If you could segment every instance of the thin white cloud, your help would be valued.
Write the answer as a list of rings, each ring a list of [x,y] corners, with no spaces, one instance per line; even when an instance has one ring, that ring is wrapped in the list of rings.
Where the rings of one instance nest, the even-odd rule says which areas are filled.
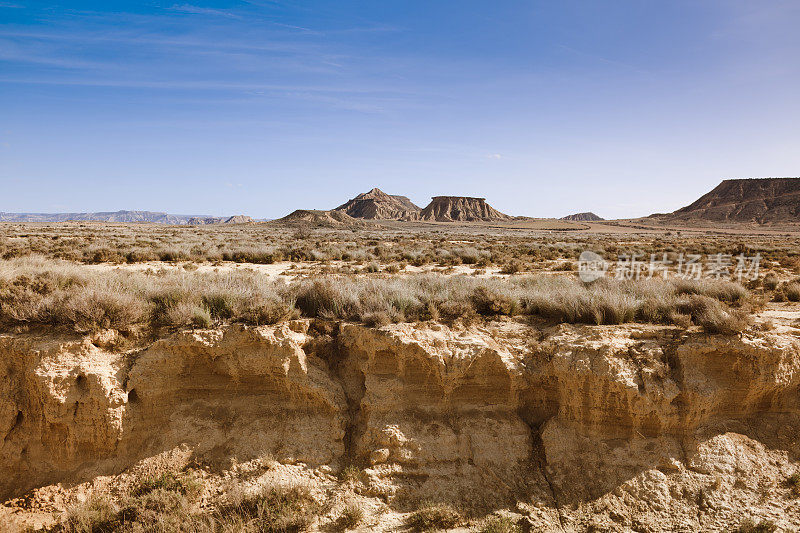
[[[272,22],[273,25],[290,29],[297,30],[302,32],[307,33],[318,35],[322,35],[324,33],[309,28],[288,24],[276,22]]]
[[[240,16],[228,11],[202,7],[189,4],[183,4],[177,5],[177,4],[168,9],[172,11],[193,14],[228,17],[227,18],[241,19]]]

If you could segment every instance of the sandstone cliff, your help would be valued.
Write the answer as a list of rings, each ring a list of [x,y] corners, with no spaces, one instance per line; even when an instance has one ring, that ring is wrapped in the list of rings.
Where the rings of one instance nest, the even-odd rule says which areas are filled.
[[[506,508],[524,517],[534,530],[581,531],[588,529],[671,531],[722,530],[752,516],[771,520],[788,531],[800,527],[800,504],[783,481],[800,470],[800,341],[787,331],[739,337],[712,336],[653,326],[559,326],[540,328],[512,321],[449,327],[434,323],[390,325],[377,329],[351,324],[323,326],[304,320],[252,329],[241,326],[180,332],[131,353],[117,354],[104,349],[102,339],[53,338],[45,334],[0,334],[0,497],[9,498],[43,485],[80,483],[125,470],[142,459],[177,449],[188,449],[194,463],[219,472],[268,453],[278,461],[311,470],[357,464],[364,468],[366,497],[379,498],[399,513],[421,500],[451,501],[476,513]]]
[[[438,196],[432,198],[431,203],[422,210],[419,217],[422,220],[449,222],[456,221],[489,221],[508,220],[512,218],[496,210],[488,204],[484,198],[449,196]]]

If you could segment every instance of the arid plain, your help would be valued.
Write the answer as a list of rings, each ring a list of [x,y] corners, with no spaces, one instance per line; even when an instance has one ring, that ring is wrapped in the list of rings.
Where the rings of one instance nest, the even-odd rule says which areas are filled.
[[[790,530],[800,526],[798,412],[800,377],[800,245],[793,225],[716,224],[714,228],[649,219],[585,222],[522,218],[455,222],[342,218],[327,211],[302,211],[279,221],[196,225],[127,224],[94,222],[0,224],[1,417],[2,521],[7,529],[43,528],[56,531],[395,531],[416,530],[537,531]],[[604,278],[587,284],[577,275],[582,251],[598,252],[612,264]],[[727,258],[725,275],[682,271],[687,257]],[[739,258],[757,258],[758,272],[737,270]]]

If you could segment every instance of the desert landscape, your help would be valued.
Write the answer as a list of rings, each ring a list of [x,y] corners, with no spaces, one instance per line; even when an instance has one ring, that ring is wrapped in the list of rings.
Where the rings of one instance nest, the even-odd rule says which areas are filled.
[[[0,436],[0,521],[8,531],[515,531],[795,531],[800,522],[800,179],[727,181],[687,209],[642,219],[602,221],[585,213],[559,221],[501,214],[482,198],[439,196],[424,208],[375,188],[331,210],[298,210],[278,220],[229,219],[126,223],[105,220],[27,221],[23,215],[0,225]],[[583,251],[601,254],[611,265],[600,279],[584,282]],[[702,258],[706,273],[683,270],[689,256]],[[712,259],[726,258],[723,269],[710,270]]]
[[[800,533],[800,31],[800,2],[790,0],[647,1],[303,0],[58,1],[0,0],[0,533]]]

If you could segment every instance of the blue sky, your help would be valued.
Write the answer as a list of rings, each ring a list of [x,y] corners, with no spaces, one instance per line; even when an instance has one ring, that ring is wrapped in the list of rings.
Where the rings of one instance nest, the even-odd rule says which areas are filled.
[[[39,2],[0,0],[0,211],[82,211],[142,209],[195,214],[245,214],[272,219],[298,208],[331,208],[374,186],[424,205],[438,194],[484,196],[497,208],[509,214],[554,217],[589,209],[609,218],[641,216],[686,205],[727,177],[800,176],[800,2],[794,1],[448,1],[251,1]]]

